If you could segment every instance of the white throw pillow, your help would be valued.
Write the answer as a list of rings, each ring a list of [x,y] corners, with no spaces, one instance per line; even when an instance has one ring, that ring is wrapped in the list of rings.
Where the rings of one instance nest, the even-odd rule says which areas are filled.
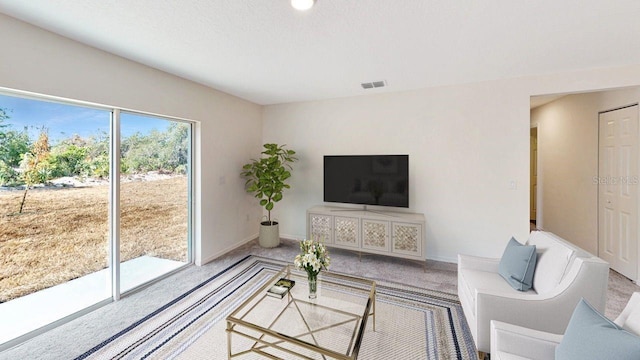
[[[562,243],[554,239],[550,234],[539,231],[534,231],[531,234],[527,244],[536,246],[537,260],[533,281],[533,289],[539,294],[543,294],[553,289],[559,284],[567,270],[570,261],[575,251]]]

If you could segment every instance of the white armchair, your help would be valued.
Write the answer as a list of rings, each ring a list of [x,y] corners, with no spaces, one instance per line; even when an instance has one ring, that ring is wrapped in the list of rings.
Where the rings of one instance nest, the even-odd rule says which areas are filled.
[[[555,349],[562,340],[563,336],[546,332],[539,331],[498,321],[491,321],[491,360],[524,360],[528,359],[533,360],[549,360],[555,358]],[[636,292],[632,296],[624,310],[616,319],[613,323],[635,334],[640,336],[640,292]]]
[[[458,255],[458,292],[465,316],[479,352],[485,353],[490,351],[490,321],[496,320],[540,331],[560,334],[564,332],[574,309],[579,300],[584,297],[599,311],[604,311],[609,268],[608,263],[550,233],[537,231],[531,233],[528,244],[535,244],[538,257],[532,289],[525,292],[515,291],[498,273],[499,259],[492,259]]]
[[[512,360],[517,359],[522,360],[526,359],[535,360],[550,360],[555,358],[555,349],[562,339],[563,335],[554,334],[530,329],[498,321],[491,321],[491,360]]]

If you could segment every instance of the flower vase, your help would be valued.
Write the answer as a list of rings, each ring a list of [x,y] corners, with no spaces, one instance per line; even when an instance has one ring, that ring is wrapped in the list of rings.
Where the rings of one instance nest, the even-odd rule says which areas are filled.
[[[315,299],[317,296],[317,273],[308,273],[309,296],[309,299]]]

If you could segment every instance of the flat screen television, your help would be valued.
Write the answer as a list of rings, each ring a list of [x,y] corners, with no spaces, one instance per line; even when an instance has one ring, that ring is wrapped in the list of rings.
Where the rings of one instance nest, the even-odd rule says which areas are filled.
[[[324,201],[329,202],[409,208],[409,155],[324,155]]]

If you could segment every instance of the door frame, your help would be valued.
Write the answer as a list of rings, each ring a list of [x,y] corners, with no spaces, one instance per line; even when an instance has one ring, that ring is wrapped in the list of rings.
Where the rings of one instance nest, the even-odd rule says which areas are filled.
[[[538,122],[530,124],[530,129],[537,128],[537,144],[538,154],[536,158],[536,165],[537,173],[536,180],[537,188],[535,196],[536,198],[536,230],[543,230],[543,187],[544,185],[542,180],[543,178],[543,169],[542,162],[540,154],[540,134],[542,126]],[[531,158],[531,154],[529,154],[529,159]],[[529,204],[529,209],[531,208],[531,204]]]

